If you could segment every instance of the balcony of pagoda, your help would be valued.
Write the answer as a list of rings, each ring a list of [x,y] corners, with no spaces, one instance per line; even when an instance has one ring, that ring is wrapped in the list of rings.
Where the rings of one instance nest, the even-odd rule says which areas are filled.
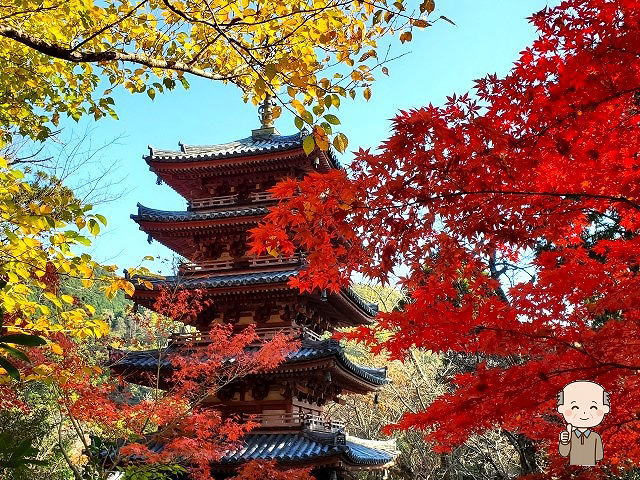
[[[197,276],[201,274],[208,274],[215,272],[237,269],[251,269],[262,268],[269,269],[276,267],[296,265],[300,265],[302,261],[302,254],[296,254],[292,256],[279,256],[275,257],[271,255],[253,256],[248,256],[237,258],[230,258],[215,260],[206,260],[194,262],[183,262],[178,267],[179,276]]]
[[[315,432],[336,433],[345,433],[346,425],[344,422],[314,414],[298,412],[299,413],[290,413],[242,415],[242,420],[254,422],[258,424],[255,430],[266,431],[303,430]]]
[[[239,194],[196,199],[188,201],[188,210],[199,210],[240,204],[259,203],[269,202],[275,200],[271,193],[267,192],[251,192],[245,200],[242,200]]]
[[[269,341],[279,334],[285,335],[294,340],[301,340],[322,341],[322,336],[305,327],[293,326],[286,327],[275,327],[257,328],[255,331],[257,337],[254,341],[251,346],[260,346]],[[174,333],[169,338],[168,344],[173,347],[180,348],[192,348],[200,346],[206,346],[212,343],[212,337],[206,332],[199,332],[179,333]]]

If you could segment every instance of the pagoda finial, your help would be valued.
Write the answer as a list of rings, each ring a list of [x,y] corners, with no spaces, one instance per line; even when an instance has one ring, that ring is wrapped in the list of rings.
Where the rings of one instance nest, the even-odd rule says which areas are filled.
[[[259,117],[261,124],[260,128],[252,130],[252,137],[257,138],[268,137],[274,134],[280,134],[274,126],[274,109],[276,105],[272,95],[268,94],[258,108]]]
[[[273,127],[274,118],[273,117],[273,112],[272,110],[275,105],[273,98],[270,94],[267,94],[263,102],[258,109],[259,116],[261,123],[261,128],[266,128]]]

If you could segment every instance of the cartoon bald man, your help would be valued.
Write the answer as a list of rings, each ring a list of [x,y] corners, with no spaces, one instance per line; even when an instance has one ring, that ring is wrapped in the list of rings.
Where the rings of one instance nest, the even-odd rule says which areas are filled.
[[[603,445],[600,435],[591,429],[601,423],[604,417],[610,410],[609,394],[598,383],[581,380],[568,383],[558,395],[558,411],[564,418],[567,423],[566,429],[560,435],[559,452],[562,457],[569,457],[569,465],[593,466],[603,458]]]

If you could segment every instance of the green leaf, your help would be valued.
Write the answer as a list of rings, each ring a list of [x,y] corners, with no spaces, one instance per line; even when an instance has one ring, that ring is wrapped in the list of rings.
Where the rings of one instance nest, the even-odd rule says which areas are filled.
[[[309,135],[304,138],[303,143],[303,148],[306,155],[310,155],[313,151],[315,148],[315,143],[314,139],[312,135]]]
[[[294,120],[294,123],[296,127],[300,130],[302,129],[304,125],[304,121],[298,116],[296,116]]]
[[[40,337],[35,335],[25,334],[9,334],[0,336],[0,342],[20,345],[33,347],[38,346],[46,345],[46,340]]]
[[[301,117],[304,121],[305,122],[310,125],[313,124],[313,117],[311,113],[305,110],[301,115]]]
[[[26,362],[29,362],[29,359],[25,353],[21,351],[3,343],[0,343],[0,349],[4,350],[8,353],[16,358],[17,358]]]
[[[107,220],[103,215],[99,214],[95,214],[95,217],[105,226],[107,226]]]
[[[332,133],[332,128],[330,124],[326,122],[322,122],[320,125],[324,130],[327,135],[331,135]]]
[[[20,374],[18,370],[7,360],[4,357],[0,357],[0,367],[4,368],[9,376],[13,378],[18,381],[20,380]]]
[[[147,95],[153,100],[155,98],[156,94],[155,89],[151,88],[150,87],[147,91]]]
[[[89,246],[91,245],[91,241],[87,238],[83,236],[77,235],[74,239],[76,242],[80,244],[85,246]]]
[[[99,234],[100,232],[100,227],[97,221],[93,219],[89,219],[88,224],[88,229],[91,234],[95,236]]]
[[[334,115],[332,114],[323,115],[325,116],[323,117],[331,124],[336,125],[340,124],[340,120]]]

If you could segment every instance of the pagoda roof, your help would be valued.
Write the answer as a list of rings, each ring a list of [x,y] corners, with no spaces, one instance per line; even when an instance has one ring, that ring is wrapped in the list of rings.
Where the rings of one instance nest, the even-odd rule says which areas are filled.
[[[170,276],[159,279],[148,279],[153,285],[162,286],[173,286],[178,285],[183,288],[190,289],[199,289],[246,286],[262,284],[283,283],[299,273],[300,269],[290,269],[292,270],[280,271],[255,272],[230,275],[214,275],[206,277],[186,277]],[[366,301],[350,288],[343,288],[340,293],[351,301],[357,308],[370,317],[375,316],[378,312],[378,308],[377,304]]]
[[[319,432],[304,430],[298,433],[249,433],[234,447],[226,451],[220,460],[211,465],[214,470],[230,468],[242,463],[253,460],[274,460],[281,464],[290,464],[319,465],[340,462],[347,466],[368,468],[383,467],[392,463],[398,454],[394,440],[384,441],[366,440],[346,435],[342,432]],[[117,450],[124,443],[120,441],[118,446],[106,449],[100,452],[103,457],[114,457]],[[161,453],[165,446],[160,442],[155,442],[148,446],[153,453]]]
[[[231,275],[220,275],[205,277],[183,277],[171,276],[160,279],[150,279],[152,284],[160,286],[174,285],[178,284],[180,287],[188,289],[200,289],[224,287],[246,286],[260,284],[281,283],[287,281],[298,273],[298,270],[288,270],[286,271],[254,272]]]
[[[376,368],[361,366],[351,361],[346,355],[343,347],[334,339],[327,339],[320,341],[306,340],[301,341],[301,347],[297,350],[288,354],[284,362],[273,370],[273,373],[278,373],[283,369],[287,370],[297,364],[330,358],[334,358],[341,367],[363,380],[376,386],[380,386],[388,383],[385,368]],[[180,350],[171,344],[163,349],[157,349],[142,351],[114,351],[122,355],[113,363],[112,367],[125,370],[155,370],[159,367],[167,369],[171,368],[170,356]],[[254,349],[258,347],[248,347]]]
[[[189,211],[173,211],[154,209],[138,203],[137,206],[138,210],[138,214],[132,214],[131,217],[134,221],[171,222],[210,220],[248,216],[256,216],[268,214],[268,208],[262,207],[254,207],[230,209],[205,212]]]
[[[284,135],[252,136],[226,143],[211,145],[195,146],[180,144],[179,151],[156,149],[149,146],[150,154],[143,157],[146,161],[156,162],[172,162],[219,159],[284,151],[302,147],[303,132],[299,132],[292,135]]]
[[[171,150],[159,149],[149,146],[149,154],[142,157],[150,164],[172,163],[191,163],[203,161],[231,159],[242,157],[252,157],[269,154],[297,150],[302,151],[302,144],[304,137],[308,134],[305,130],[291,135],[284,135],[276,134],[251,136],[230,142],[210,145],[186,145],[179,142],[180,150]],[[324,153],[330,168],[341,168],[340,164],[331,148]]]
[[[224,464],[242,463],[252,460],[274,460],[283,463],[311,462],[325,458],[338,457],[346,464],[356,466],[382,466],[390,463],[394,460],[395,454],[381,449],[376,449],[359,443],[357,438],[347,437],[341,432],[331,433],[304,432],[296,434],[250,434],[246,436],[241,446],[226,453],[219,463]]]

